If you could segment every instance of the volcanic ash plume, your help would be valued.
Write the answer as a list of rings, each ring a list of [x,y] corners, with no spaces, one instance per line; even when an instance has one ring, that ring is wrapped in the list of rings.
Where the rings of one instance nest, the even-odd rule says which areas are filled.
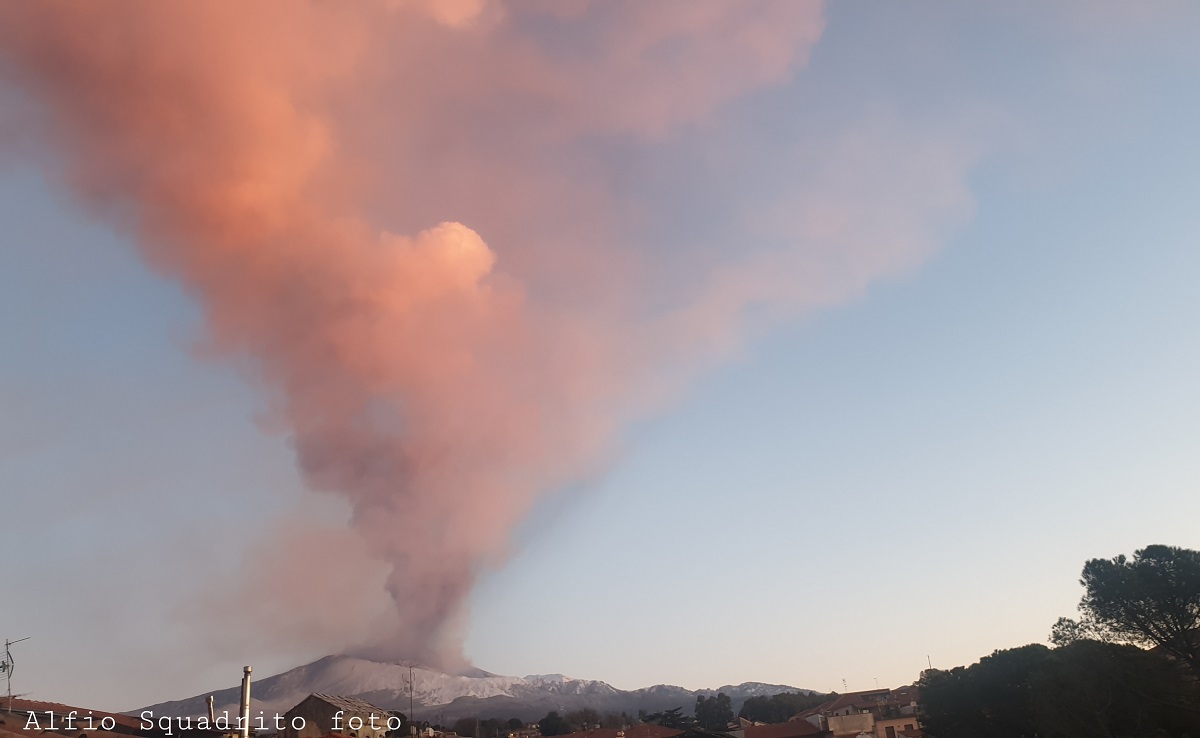
[[[803,301],[775,267],[762,291],[752,259],[730,274],[700,274],[694,289],[665,289],[654,275],[670,273],[621,239],[623,221],[638,210],[602,179],[577,174],[596,170],[596,141],[616,138],[651,146],[749,90],[785,81],[804,60],[823,28],[819,3],[776,2],[399,0],[388,3],[72,3],[43,0],[0,7],[0,51],[5,75],[25,106],[40,112],[43,163],[89,210],[133,234],[149,264],[183,283],[206,312],[205,352],[239,361],[264,390],[273,419],[291,436],[307,483],[348,501],[355,544],[366,558],[385,564],[393,612],[379,647],[400,658],[454,657],[453,628],[478,570],[503,558],[511,531],[537,496],[578,478],[602,462],[621,423],[663,396],[665,367],[726,345],[747,302]],[[832,241],[814,259],[832,250],[843,280],[809,302],[835,301],[894,264],[867,255],[848,269]],[[782,262],[811,276],[803,251]],[[276,607],[273,629],[300,614]]]

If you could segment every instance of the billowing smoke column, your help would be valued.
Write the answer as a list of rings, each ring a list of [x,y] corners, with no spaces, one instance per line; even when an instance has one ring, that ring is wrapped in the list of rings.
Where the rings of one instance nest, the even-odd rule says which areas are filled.
[[[376,643],[392,657],[455,659],[453,624],[480,568],[503,558],[511,531],[537,496],[578,478],[602,463],[621,424],[669,392],[671,367],[711,357],[729,343],[741,311],[751,302],[821,303],[842,298],[912,258],[904,244],[839,253],[839,223],[854,216],[818,201],[810,210],[822,244],[815,250],[748,255],[733,268],[707,267],[697,258],[682,271],[625,243],[622,224],[640,214],[600,173],[598,149],[605,140],[658,141],[749,90],[783,81],[803,62],[822,29],[820,4],[786,0],[767,2],[603,0],[396,0],[378,3],[300,2],[78,3],[39,0],[0,7],[0,54],[4,74],[36,120],[50,167],[88,209],[133,234],[150,264],[180,281],[205,308],[205,353],[236,359],[267,394],[272,420],[289,434],[308,484],[343,497],[352,509],[351,529],[368,557],[386,564],[394,613]],[[822,272],[824,254],[833,254],[836,270]]]

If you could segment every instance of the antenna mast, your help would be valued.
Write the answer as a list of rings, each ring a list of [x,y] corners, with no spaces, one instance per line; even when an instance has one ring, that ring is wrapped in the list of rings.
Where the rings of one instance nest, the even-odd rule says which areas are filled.
[[[15,661],[11,653],[11,646],[30,639],[32,637],[26,637],[13,641],[5,640],[5,652],[2,660],[0,660],[0,672],[5,675],[7,683],[8,711],[12,713],[12,702],[13,698],[12,687],[12,676],[15,669]]]
[[[408,681],[410,701],[410,708],[408,716],[408,720],[410,725],[410,735],[416,735],[415,724],[415,718],[413,708],[413,692],[414,688],[413,665],[409,663],[409,677]]]

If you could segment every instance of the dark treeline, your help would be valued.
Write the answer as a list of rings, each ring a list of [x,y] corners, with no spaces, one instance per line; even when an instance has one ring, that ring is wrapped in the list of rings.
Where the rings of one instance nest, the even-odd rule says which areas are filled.
[[[538,722],[539,733],[544,736],[564,735],[575,732],[598,728],[620,728],[633,724],[634,720],[625,713],[609,713],[601,714],[590,708],[584,708],[561,715],[556,711],[551,711]],[[478,738],[489,738],[487,735]]]
[[[659,712],[648,713],[644,710],[638,710],[638,723],[657,724],[669,728],[680,730],[684,730],[696,727],[697,723],[695,718],[683,714],[682,705]]]
[[[679,730],[699,730],[711,732],[725,731],[734,718],[731,697],[723,692],[713,696],[699,695],[695,702],[694,716],[683,714],[683,705],[653,713],[640,709],[635,719],[625,713],[610,713],[602,715],[591,709],[584,709],[561,715],[556,711],[551,711],[538,722],[539,732],[544,736],[556,736],[596,728],[624,728],[638,723],[655,724]],[[492,738],[489,734],[474,738]]]
[[[823,694],[819,693],[808,694],[791,692],[767,696],[759,696],[748,698],[739,712],[739,717],[752,721],[767,723],[780,723],[789,720],[792,716],[836,698],[838,693]]]
[[[710,697],[703,695],[697,697],[694,717],[683,713],[683,707],[679,706],[653,713],[639,710],[636,720],[625,713],[610,713],[602,715],[591,709],[582,709],[562,715],[553,710],[538,722],[539,732],[544,736],[556,736],[596,728],[624,728],[638,723],[657,724],[670,728],[682,730],[700,730],[712,732],[724,731],[734,718],[731,698],[723,692]],[[490,736],[481,736],[477,738],[490,738]]]
[[[1053,649],[1037,644],[996,652],[973,665],[945,671],[928,670],[921,679],[922,720],[929,735],[938,738],[1005,738],[1023,736],[1046,738],[1094,738],[1103,736],[1134,738],[1200,737],[1200,709],[1195,682],[1185,678],[1179,667],[1161,656],[1132,646],[1089,641],[1081,641]]]
[[[921,678],[921,711],[926,733],[935,738],[1200,738],[1200,551],[1157,545],[1137,551],[1132,558],[1094,559],[1085,564],[1081,580],[1085,590],[1078,620],[1060,618],[1050,636],[1055,648],[1037,644],[995,652],[969,667],[926,671]]]
[[[640,709],[635,720],[625,713],[600,715],[595,710],[585,709],[561,715],[553,710],[537,723],[542,736],[557,736],[597,727],[608,728],[622,728],[638,723],[656,724],[680,730],[697,730],[719,733],[725,731],[735,718],[731,697],[723,692],[712,696],[700,695],[696,698],[694,717],[683,713],[682,705],[652,714]],[[773,723],[784,722],[796,714],[834,698],[836,694],[805,694],[795,692],[749,698],[737,715],[752,721]],[[489,733],[475,738],[494,738]]]

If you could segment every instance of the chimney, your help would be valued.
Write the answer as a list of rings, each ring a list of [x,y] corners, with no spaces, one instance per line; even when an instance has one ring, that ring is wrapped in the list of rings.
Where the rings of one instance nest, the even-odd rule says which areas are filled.
[[[207,698],[208,713],[209,717],[209,722],[210,726],[215,724],[215,719],[214,696],[210,694]]]
[[[241,738],[249,738],[250,728],[250,688],[252,667],[248,665],[244,667],[244,674],[242,682],[242,687],[240,721]]]

